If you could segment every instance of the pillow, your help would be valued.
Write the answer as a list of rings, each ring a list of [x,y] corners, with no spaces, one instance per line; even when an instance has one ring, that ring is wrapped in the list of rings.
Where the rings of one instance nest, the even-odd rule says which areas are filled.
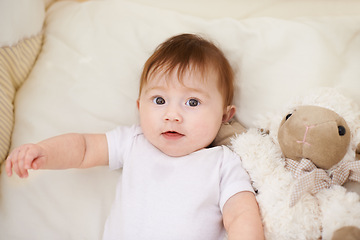
[[[23,40],[14,46],[10,47],[1,47],[0,50],[0,120],[0,163],[5,160],[10,146],[11,135],[13,128],[14,121],[13,110],[13,105],[15,94],[17,90],[25,80],[32,68],[32,67],[41,48],[43,33],[38,34],[38,35],[28,39]]]
[[[0,90],[0,164],[3,162],[7,155],[10,146],[11,134],[13,129],[14,119],[13,112],[14,108],[13,104],[15,95],[17,90],[27,77],[40,51],[42,43],[42,35],[41,31],[44,18],[44,4],[42,0],[35,0],[30,4],[25,0],[17,1],[1,1],[0,4]]]
[[[334,86],[342,89],[359,102],[357,91],[360,87],[358,64],[360,60],[359,17],[315,18],[301,18],[290,20],[283,20],[272,18],[257,18],[242,20],[226,18],[209,20],[129,2],[107,0],[81,3],[58,1],[48,10],[46,19],[45,40],[42,52],[28,79],[17,93],[15,105],[16,118],[13,136],[12,147],[28,142],[36,142],[51,136],[68,132],[104,132],[120,124],[130,125],[137,122],[136,103],[139,79],[143,64],[158,44],[173,35],[185,32],[198,33],[213,40],[225,53],[235,71],[236,83],[236,93],[234,104],[238,107],[237,118],[248,127],[253,126],[258,116],[281,106],[293,96],[319,86]],[[29,235],[41,239],[73,239],[100,239],[107,214],[114,198],[115,184],[122,171],[109,172],[105,166],[86,170],[52,170],[32,171],[28,179],[9,178],[3,173],[0,177],[1,212],[0,217],[0,232],[5,239],[22,239]],[[22,226],[22,231],[18,231],[18,226]]]

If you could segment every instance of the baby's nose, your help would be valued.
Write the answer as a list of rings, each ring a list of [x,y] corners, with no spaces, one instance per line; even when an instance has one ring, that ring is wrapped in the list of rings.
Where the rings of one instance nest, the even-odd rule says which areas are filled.
[[[181,123],[183,120],[183,118],[181,114],[178,110],[174,109],[170,109],[165,113],[164,118],[164,120],[167,121],[171,121]]]

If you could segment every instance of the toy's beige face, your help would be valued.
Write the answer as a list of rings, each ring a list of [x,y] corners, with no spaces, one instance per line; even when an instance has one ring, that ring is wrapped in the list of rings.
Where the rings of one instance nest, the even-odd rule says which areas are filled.
[[[328,109],[316,106],[300,106],[294,111],[286,116],[282,121],[279,128],[278,137],[281,149],[285,157],[295,160],[301,160],[302,158],[306,158],[312,161],[318,168],[328,169],[330,168],[342,160],[347,151],[350,141],[350,130],[344,119],[334,112]]]

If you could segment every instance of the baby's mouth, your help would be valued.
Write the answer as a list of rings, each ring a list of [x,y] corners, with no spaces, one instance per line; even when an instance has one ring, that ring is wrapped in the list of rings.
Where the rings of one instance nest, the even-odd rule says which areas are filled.
[[[163,132],[162,135],[167,139],[178,139],[184,136],[185,135],[175,131],[165,131],[167,132]]]

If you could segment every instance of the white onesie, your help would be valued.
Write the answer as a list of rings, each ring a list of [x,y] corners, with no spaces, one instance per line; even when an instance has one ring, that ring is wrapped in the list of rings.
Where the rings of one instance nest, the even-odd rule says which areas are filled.
[[[173,240],[177,239],[188,240],[197,240],[201,239],[212,240],[224,239],[225,233],[222,220],[222,209],[226,201],[235,194],[242,191],[253,191],[248,174],[242,167],[240,158],[225,146],[203,149],[182,157],[170,157],[163,153],[146,140],[139,126],[119,127],[106,133],[108,144],[110,169],[117,169],[122,168],[122,176],[119,180],[116,191],[116,197],[110,214],[106,222],[103,240]]]

